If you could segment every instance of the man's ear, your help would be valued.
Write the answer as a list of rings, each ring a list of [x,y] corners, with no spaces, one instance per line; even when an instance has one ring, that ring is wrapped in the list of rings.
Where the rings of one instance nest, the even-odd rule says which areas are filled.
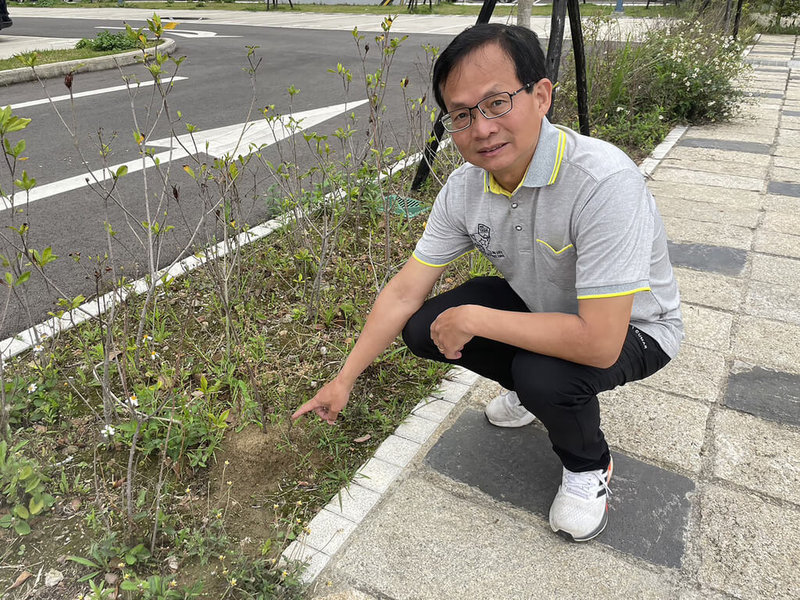
[[[543,78],[536,83],[533,90],[534,99],[537,107],[541,115],[546,115],[550,107],[552,100],[552,96],[553,84],[548,78]]]

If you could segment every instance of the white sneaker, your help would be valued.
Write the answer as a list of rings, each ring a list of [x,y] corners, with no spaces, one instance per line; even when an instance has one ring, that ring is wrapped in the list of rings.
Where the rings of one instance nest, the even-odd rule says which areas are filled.
[[[485,414],[490,423],[496,426],[513,428],[514,427],[521,427],[529,424],[535,420],[535,416],[524,408],[520,402],[516,392],[510,391],[493,398],[485,408]]]
[[[608,518],[607,496],[611,493],[608,486],[613,472],[613,460],[606,470],[598,470],[576,473],[563,468],[562,483],[550,508],[549,521],[552,530],[566,535],[576,542],[587,541],[597,536],[605,529]]]

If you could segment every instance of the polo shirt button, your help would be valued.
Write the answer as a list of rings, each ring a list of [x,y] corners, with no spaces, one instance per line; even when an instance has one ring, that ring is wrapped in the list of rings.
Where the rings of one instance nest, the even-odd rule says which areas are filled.
[[[512,209],[516,209],[518,207],[518,203],[514,202],[516,203],[512,203],[511,206]]]
[[[518,231],[521,231],[522,230],[522,226],[521,225],[517,225],[516,227],[515,225],[515,229]]]

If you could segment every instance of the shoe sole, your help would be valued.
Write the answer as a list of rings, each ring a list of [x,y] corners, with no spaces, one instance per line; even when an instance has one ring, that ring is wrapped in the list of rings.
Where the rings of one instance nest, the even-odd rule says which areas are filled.
[[[608,506],[606,505],[602,521],[596,529],[586,536],[576,537],[566,531],[554,528],[551,523],[551,528],[555,533],[571,542],[578,543],[589,541],[599,536],[605,530],[608,520]]]
[[[513,421],[496,421],[492,419],[484,413],[488,421],[493,425],[499,427],[512,428],[516,428],[525,426],[533,422],[537,418],[532,414],[528,416],[522,417]]]

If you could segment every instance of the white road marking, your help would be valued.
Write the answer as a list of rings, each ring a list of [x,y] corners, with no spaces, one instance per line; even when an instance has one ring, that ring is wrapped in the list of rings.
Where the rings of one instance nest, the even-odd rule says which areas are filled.
[[[72,98],[80,98],[126,90],[129,86],[124,84],[121,85],[79,92],[72,94]],[[47,104],[50,100],[46,98],[11,105],[11,109],[25,108],[43,104]],[[130,83],[130,87],[134,89],[148,87],[154,85],[152,79],[141,83],[133,82]],[[59,96],[53,97],[51,101],[56,102],[70,100],[70,95],[66,94]],[[186,77],[176,76],[164,81],[165,83],[169,83],[189,79]]]
[[[183,29],[179,31],[174,29],[164,29],[164,35],[176,35],[181,37],[192,38],[239,38],[243,36],[235,35],[222,35],[215,33],[217,32],[202,30],[187,30]],[[95,29],[114,30],[126,30],[126,27],[112,27],[96,26]]]
[[[259,148],[266,147],[293,135],[298,129],[288,125],[289,116],[271,124],[263,119],[183,135],[176,138],[165,138],[146,143],[147,148],[166,147],[172,149],[144,158],[140,157],[134,160],[100,169],[47,184],[35,186],[27,196],[25,192],[17,192],[8,200],[0,199],[0,212],[87,186],[91,183],[102,182],[112,178],[122,166],[127,167],[129,174],[154,165],[157,160],[161,164],[189,156],[197,151],[218,158],[227,155],[247,155]],[[290,117],[299,123],[298,128],[304,130],[366,103],[367,99],[295,113]],[[178,142],[183,144],[189,151],[183,149]]]

